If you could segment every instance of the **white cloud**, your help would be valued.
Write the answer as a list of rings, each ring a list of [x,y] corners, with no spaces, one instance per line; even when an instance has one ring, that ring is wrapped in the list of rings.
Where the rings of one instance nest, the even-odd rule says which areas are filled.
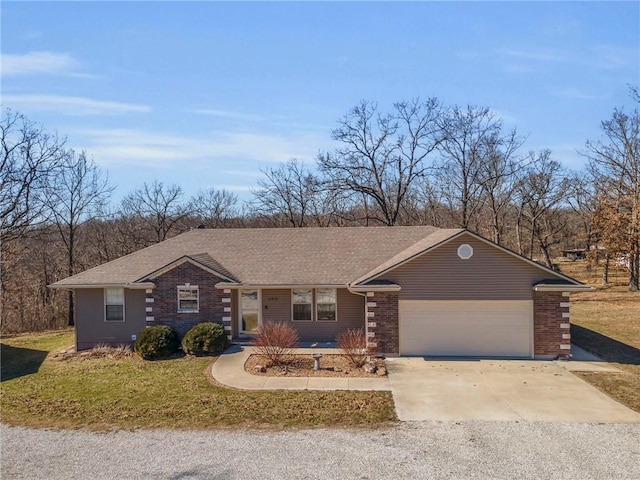
[[[329,138],[311,133],[289,136],[256,132],[218,132],[205,137],[179,136],[133,129],[72,129],[65,129],[73,140],[73,147],[79,150],[87,150],[102,166],[117,165],[136,165],[146,167],[173,168],[182,164],[186,161],[198,162],[209,172],[216,164],[229,166],[230,161],[238,161],[260,163],[282,162],[294,158],[310,161],[316,156],[318,149],[328,147]]]
[[[605,100],[611,97],[610,92],[597,92],[584,90],[576,87],[571,87],[563,89],[557,90],[550,92],[556,96],[573,99],[582,100]]]
[[[2,77],[24,75],[45,74],[75,76],[91,76],[78,72],[80,64],[73,56],[68,53],[58,53],[46,51],[35,51],[24,54],[1,54]]]
[[[191,111],[196,114],[217,117],[232,120],[245,121],[260,121],[264,120],[264,117],[260,115],[247,113],[230,111],[226,110],[203,108],[205,109],[196,109]]]
[[[76,116],[83,115],[107,115],[131,113],[145,113],[151,111],[151,107],[146,105],[97,100],[84,97],[53,95],[25,94],[16,94],[18,95],[5,94],[2,98],[3,106],[25,111],[53,111],[60,114]]]
[[[557,48],[534,47],[512,48],[498,50],[498,54],[514,63],[505,65],[504,69],[509,73],[527,73],[538,71],[538,67],[547,64],[563,64],[584,67],[596,70],[618,70],[637,65],[637,49],[603,44],[584,47],[579,50],[573,50]]]

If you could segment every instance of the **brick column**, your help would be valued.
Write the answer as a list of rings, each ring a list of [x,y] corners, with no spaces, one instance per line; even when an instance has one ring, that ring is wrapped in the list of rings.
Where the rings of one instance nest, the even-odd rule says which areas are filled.
[[[570,353],[571,344],[570,333],[569,292],[554,292],[534,291],[533,297],[534,301],[534,357],[567,357]]]
[[[222,321],[223,327],[227,335],[228,340],[231,341],[232,339],[232,331],[231,320],[232,316],[231,309],[231,289],[224,289],[221,301],[223,305],[223,312]]]
[[[399,355],[399,334],[398,311],[398,294],[395,292],[367,292],[366,303],[366,327],[368,346],[375,348],[378,352],[392,355]]]
[[[153,312],[154,300],[153,293],[153,289],[146,289],[145,308],[146,312],[146,316],[145,318],[146,322],[146,326],[150,326],[154,325],[155,319]]]

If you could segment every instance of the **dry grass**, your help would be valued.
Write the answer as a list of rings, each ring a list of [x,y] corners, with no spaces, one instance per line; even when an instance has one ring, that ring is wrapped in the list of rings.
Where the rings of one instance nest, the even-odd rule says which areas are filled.
[[[179,428],[200,429],[238,426],[264,428],[288,426],[304,427],[317,426],[354,426],[375,427],[395,421],[393,402],[389,392],[368,392],[270,391],[248,392],[224,388],[211,381],[209,374],[213,359],[188,356],[153,362],[145,361],[136,356],[116,359],[101,357],[83,361],[55,361],[45,355],[68,347],[73,341],[71,332],[2,339],[2,386],[0,400],[3,423],[39,427],[86,428],[94,429]]]
[[[623,269],[615,268],[610,273],[610,287],[599,287],[601,269],[587,271],[585,261],[559,263],[564,273],[596,287],[597,291],[572,294],[571,301],[572,342],[610,362],[624,372],[619,374],[601,373],[582,373],[581,377],[607,394],[640,413],[640,292],[628,292],[626,285],[628,279]]]

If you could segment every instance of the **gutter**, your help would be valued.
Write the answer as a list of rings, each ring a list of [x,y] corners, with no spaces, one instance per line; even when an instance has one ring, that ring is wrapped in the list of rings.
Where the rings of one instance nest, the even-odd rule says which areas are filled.
[[[533,290],[537,292],[580,292],[595,291],[595,288],[587,285],[565,285],[543,284],[538,285],[534,285]]]
[[[60,285],[54,284],[56,283],[47,286],[48,288],[57,289],[81,289],[104,288],[114,288],[137,289],[154,289],[156,285],[152,282],[148,282],[134,283],[128,282],[126,283],[115,283],[93,284],[64,284]]]

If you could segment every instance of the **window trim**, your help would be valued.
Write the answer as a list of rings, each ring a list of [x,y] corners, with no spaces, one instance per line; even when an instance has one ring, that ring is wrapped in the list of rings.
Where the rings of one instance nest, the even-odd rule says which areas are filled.
[[[124,323],[126,320],[126,300],[125,289],[121,287],[109,287],[103,289],[103,314],[104,322],[109,323]],[[121,305],[119,304],[107,304],[107,290],[118,290],[122,291],[122,320],[111,320],[107,319],[107,305]]]
[[[305,323],[314,322],[314,288],[292,288],[290,291],[291,296],[290,300],[291,308],[291,322]],[[307,305],[307,303],[294,303],[294,291],[299,291],[302,290],[309,290],[311,295],[311,299],[309,303],[311,312],[310,319],[308,320],[299,320],[295,319],[294,314],[294,305]]]
[[[198,285],[185,284],[183,285],[178,285],[176,293],[177,295],[177,313],[188,314],[195,314],[199,313],[199,289]],[[180,309],[180,290],[196,290],[196,310],[190,309]]]
[[[321,288],[314,289],[315,294],[315,306],[316,316],[315,320],[318,322],[338,322],[338,288],[325,288],[323,287]],[[317,294],[317,290],[333,290],[335,293],[335,302],[331,304],[323,303],[322,304],[331,305],[335,305],[335,318],[332,320],[323,320],[319,319],[318,314],[319,310],[318,309],[319,302],[318,301],[319,296]]]

